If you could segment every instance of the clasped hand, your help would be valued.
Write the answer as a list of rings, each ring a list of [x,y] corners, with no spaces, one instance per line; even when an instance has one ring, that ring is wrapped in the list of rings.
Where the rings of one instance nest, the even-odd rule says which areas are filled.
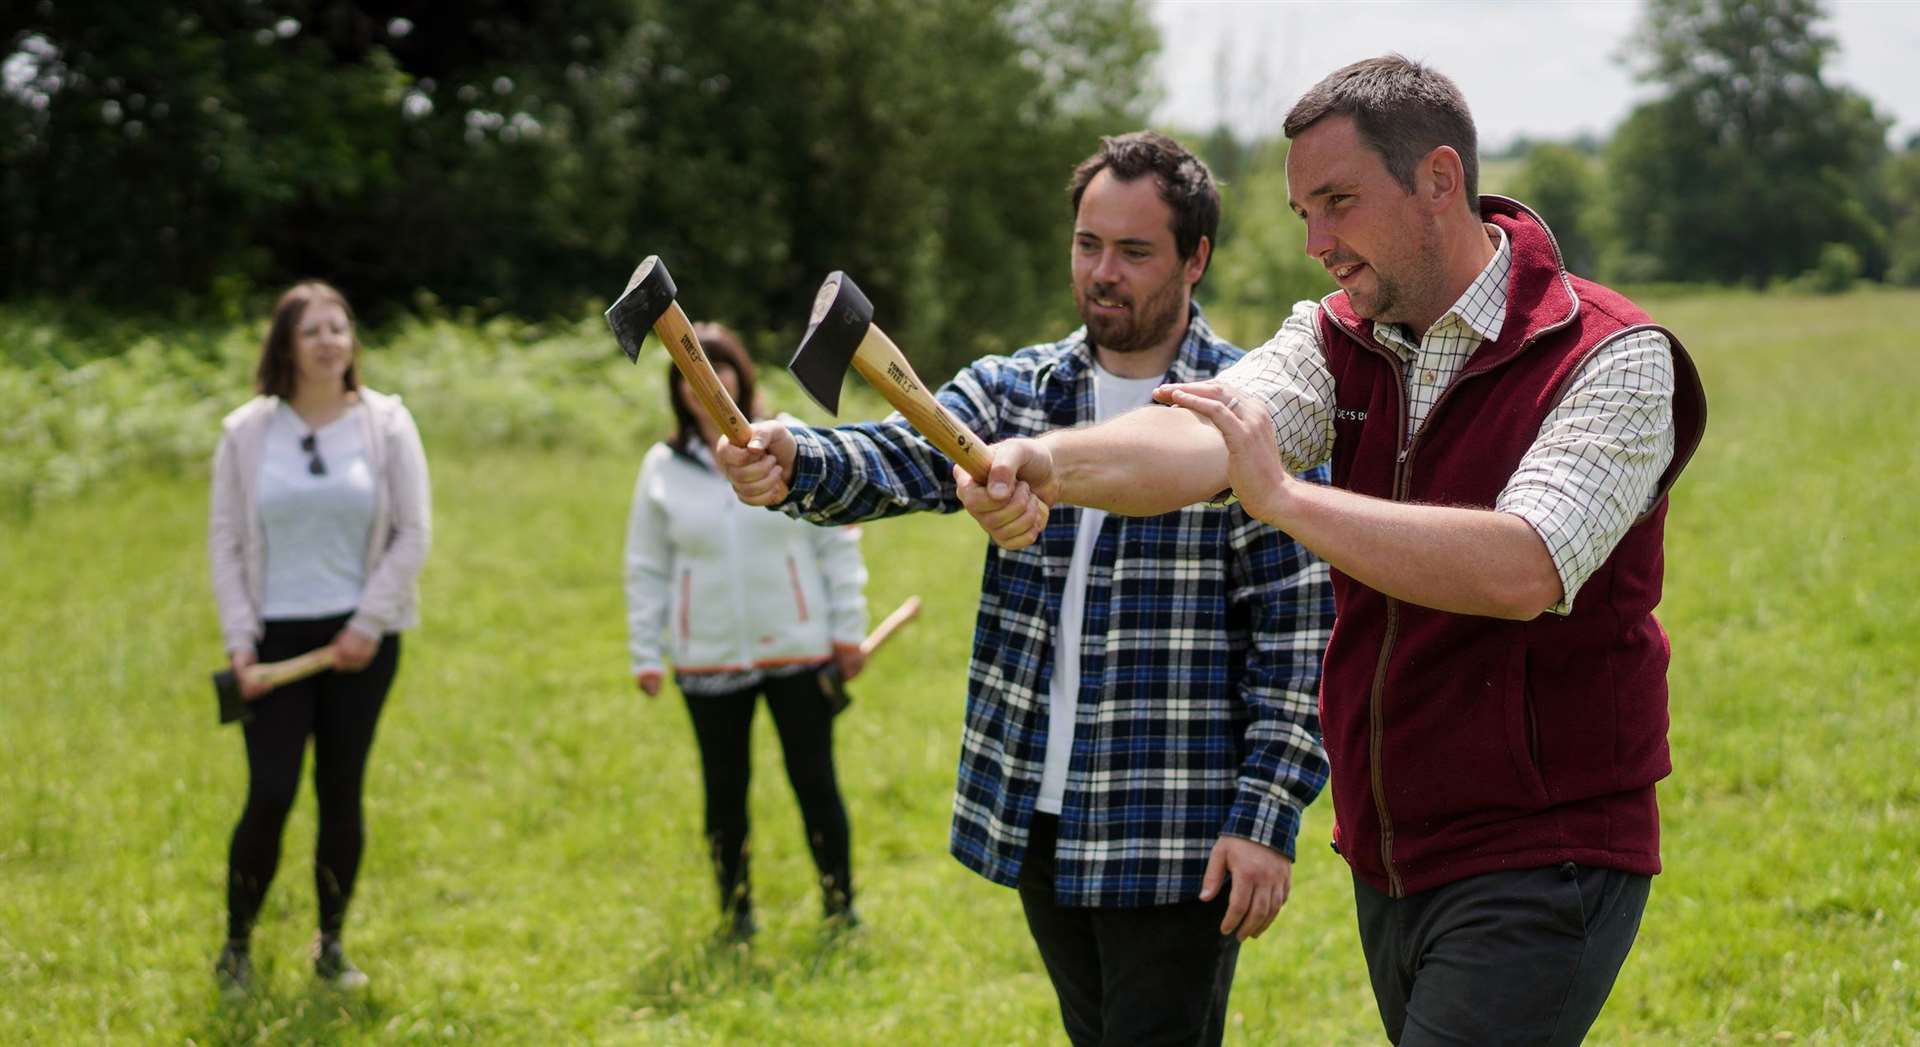
[[[1229,484],[1249,514],[1272,524],[1283,517],[1292,482],[1273,437],[1271,418],[1265,403],[1218,382],[1167,384],[1155,390],[1155,400],[1188,410],[1219,432],[1227,459]],[[1052,448],[1045,439],[1018,438],[988,446],[991,465],[985,485],[957,467],[953,470],[959,500],[997,545],[1013,551],[1035,543],[1045,528],[1051,505],[1060,500],[1060,481]],[[1142,473],[1139,478],[1146,483],[1151,476]]]

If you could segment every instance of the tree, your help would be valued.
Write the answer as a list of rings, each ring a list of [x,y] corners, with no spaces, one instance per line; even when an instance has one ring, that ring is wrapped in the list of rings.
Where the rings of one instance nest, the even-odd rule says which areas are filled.
[[[1616,225],[1626,251],[1653,262],[1661,278],[1741,281],[1757,284],[1809,270],[1827,243],[1846,243],[1859,253],[1869,276],[1885,270],[1885,234],[1871,214],[1877,171],[1885,150],[1886,123],[1860,94],[1824,82],[1822,67],[1836,45],[1816,27],[1823,14],[1817,0],[1651,0],[1627,54],[1642,79],[1663,86],[1664,96],[1636,108],[1617,131],[1608,156]]]
[[[1886,176],[1886,196],[1891,214],[1891,254],[1888,271],[1889,281],[1910,286],[1920,286],[1920,138],[1915,139],[1908,148],[1888,161]]]
[[[1595,275],[1598,251],[1596,231],[1598,198],[1593,160],[1572,146],[1544,142],[1531,145],[1525,152],[1523,165],[1513,187],[1513,195],[1539,213],[1551,229],[1569,270],[1586,276]]]
[[[892,330],[931,371],[1034,337],[1040,321],[1066,317],[1067,172],[1104,134],[1133,128],[1144,113],[1155,34],[1139,0],[848,0],[826,18],[813,0],[723,4],[646,0],[588,0],[562,5],[500,0],[444,5],[408,0],[162,0],[135,6],[96,0],[38,0],[0,26],[6,78],[0,97],[1,296],[90,296],[124,306],[198,300],[221,287],[273,286],[306,274],[335,279],[368,313],[408,303],[422,288],[451,304],[541,316],[611,297],[642,255],[666,256],[696,312],[754,331],[798,332],[819,281],[835,267],[855,273]]]

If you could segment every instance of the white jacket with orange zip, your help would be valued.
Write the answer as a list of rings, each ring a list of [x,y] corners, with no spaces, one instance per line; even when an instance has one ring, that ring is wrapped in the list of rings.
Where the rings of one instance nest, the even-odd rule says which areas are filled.
[[[816,526],[771,510],[742,504],[703,446],[696,444],[690,454],[657,443],[643,459],[630,511],[624,559],[632,672],[659,669],[668,657],[679,674],[816,664],[831,657],[834,644],[857,645],[864,637],[868,617],[864,589],[867,574],[858,546],[859,528]]]

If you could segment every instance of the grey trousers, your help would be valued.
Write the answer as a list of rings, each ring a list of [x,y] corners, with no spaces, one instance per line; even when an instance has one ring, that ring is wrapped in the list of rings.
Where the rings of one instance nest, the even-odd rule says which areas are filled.
[[[1355,879],[1355,896],[1360,935],[1378,1008],[1389,1039],[1401,1047],[1492,1045],[1578,1045],[1599,1013],[1636,936],[1649,893],[1650,877],[1566,862],[1557,866],[1480,875],[1396,900]]]

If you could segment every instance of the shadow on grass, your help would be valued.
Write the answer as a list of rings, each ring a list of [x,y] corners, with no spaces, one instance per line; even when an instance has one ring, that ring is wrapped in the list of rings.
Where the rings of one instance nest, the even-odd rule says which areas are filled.
[[[352,993],[340,992],[308,978],[298,988],[273,986],[270,972],[262,972],[256,992],[244,998],[220,997],[209,980],[208,995],[212,1001],[206,1019],[191,1036],[191,1042],[212,1044],[325,1043],[349,1036],[356,1038],[378,1031],[390,1013],[375,991]]]
[[[848,929],[822,925],[775,933],[763,932],[750,944],[725,941],[719,934],[655,947],[642,956],[630,983],[634,1010],[663,1018],[693,1014],[712,1004],[755,995],[789,996],[806,990],[809,984],[842,982],[873,966],[866,928]]]

